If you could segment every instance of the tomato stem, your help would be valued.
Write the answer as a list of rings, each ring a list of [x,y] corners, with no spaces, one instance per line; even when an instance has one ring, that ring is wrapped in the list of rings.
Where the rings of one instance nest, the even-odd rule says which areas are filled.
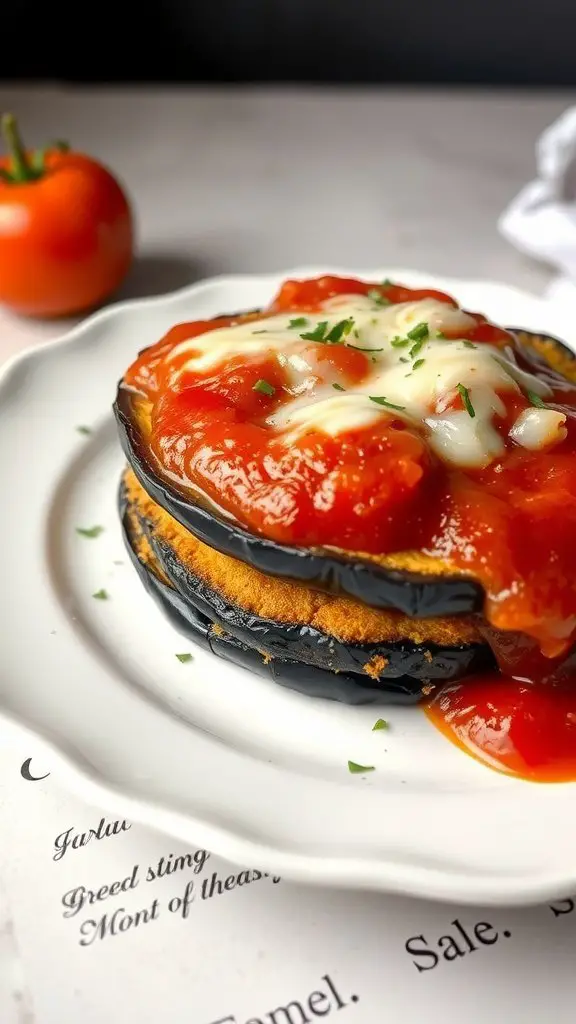
[[[34,175],[28,164],[24,147],[20,135],[16,119],[13,114],[3,114],[1,121],[1,130],[12,164],[12,175],[14,180],[19,181],[26,181],[32,179]]]

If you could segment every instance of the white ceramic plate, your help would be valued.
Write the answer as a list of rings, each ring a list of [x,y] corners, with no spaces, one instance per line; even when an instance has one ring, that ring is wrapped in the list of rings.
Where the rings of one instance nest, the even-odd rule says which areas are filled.
[[[217,277],[165,297],[119,304],[93,316],[63,338],[15,359],[0,378],[0,564],[2,568],[0,703],[2,726],[26,733],[62,778],[87,800],[236,862],[307,882],[364,887],[463,902],[530,903],[576,891],[576,785],[534,785],[495,774],[458,751],[438,734],[417,709],[384,708],[390,730],[372,733],[376,708],[354,708],[300,696],[196,649],[193,662],[181,664],[174,655],[192,648],[172,629],[139,583],[124,551],[116,509],[117,482],[123,464],[111,411],[117,381],[134,355],[177,321],[258,306],[270,299],[284,276],[313,276],[328,268],[298,268],[281,275]],[[482,311],[503,323],[575,337],[572,322],[542,300],[497,284],[440,279],[397,268],[329,270],[373,279],[388,278],[446,289],[468,308]],[[349,775],[347,759],[377,767],[369,776]],[[75,528],[105,525],[98,539],[83,539]],[[106,588],[110,600],[94,600],[93,592]],[[89,425],[90,437],[78,433],[78,425]]]

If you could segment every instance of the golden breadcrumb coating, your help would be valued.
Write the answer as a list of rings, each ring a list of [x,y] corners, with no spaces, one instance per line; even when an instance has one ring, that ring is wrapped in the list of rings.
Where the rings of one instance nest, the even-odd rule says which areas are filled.
[[[284,623],[308,625],[345,643],[374,643],[408,640],[414,644],[436,644],[440,646],[455,646],[482,641],[472,616],[444,617],[416,620],[393,610],[372,608],[352,598],[325,593],[308,587],[305,583],[268,576],[251,566],[213,549],[196,538],[150,498],[131,470],[125,471],[124,482],[129,504],[148,520],[157,536],[162,539],[173,549],[179,560],[206,584],[229,602],[254,615]],[[137,542],[137,554],[145,564],[150,561],[151,550],[144,538]]]

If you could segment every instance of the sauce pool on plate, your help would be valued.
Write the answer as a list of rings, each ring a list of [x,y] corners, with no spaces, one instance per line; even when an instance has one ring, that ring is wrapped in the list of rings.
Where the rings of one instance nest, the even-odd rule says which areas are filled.
[[[576,688],[572,686],[538,685],[494,673],[473,678],[445,686],[427,704],[426,713],[432,723],[453,743],[478,760],[501,772],[535,782],[561,782],[576,781]]]

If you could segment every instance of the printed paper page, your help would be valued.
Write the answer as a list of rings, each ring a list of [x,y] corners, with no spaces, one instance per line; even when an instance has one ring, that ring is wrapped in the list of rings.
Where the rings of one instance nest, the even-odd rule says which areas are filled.
[[[569,895],[553,904],[525,910],[461,907],[379,895],[302,886],[259,871],[257,865],[231,865],[201,848],[183,848],[178,842],[70,797],[56,771],[32,751],[13,746],[0,750],[1,803],[0,808],[0,1020],[5,1024],[314,1024],[319,1020],[334,1024],[445,1024],[447,1012],[471,1023],[571,1024],[574,1020],[576,903]]]

